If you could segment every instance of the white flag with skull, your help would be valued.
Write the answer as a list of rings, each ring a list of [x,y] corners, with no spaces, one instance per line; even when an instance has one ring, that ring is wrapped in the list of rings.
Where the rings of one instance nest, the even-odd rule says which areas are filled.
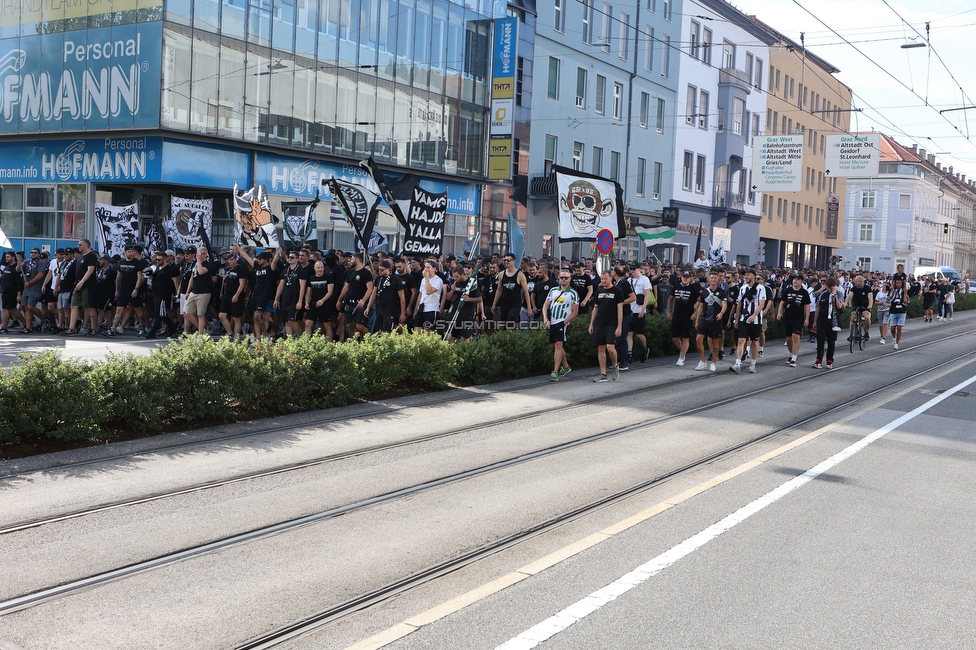
[[[624,235],[625,231],[623,209],[622,189],[619,184],[613,181],[567,168],[554,166],[558,195],[557,206],[559,221],[559,242],[576,241],[591,241],[596,239],[597,233],[605,229],[610,231],[615,239]]]

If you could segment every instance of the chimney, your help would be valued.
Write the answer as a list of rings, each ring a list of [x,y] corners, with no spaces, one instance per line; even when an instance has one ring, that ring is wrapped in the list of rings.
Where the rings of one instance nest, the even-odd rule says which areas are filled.
[[[966,175],[964,174],[962,175],[961,176],[961,182],[964,184],[966,184]]]
[[[928,154],[926,158],[927,162],[931,165],[935,165],[935,155],[933,154]]]
[[[953,166],[948,166],[948,171],[949,175],[954,175],[953,172]]]
[[[918,157],[922,160],[926,160],[926,151],[927,150],[919,148],[917,153]]]

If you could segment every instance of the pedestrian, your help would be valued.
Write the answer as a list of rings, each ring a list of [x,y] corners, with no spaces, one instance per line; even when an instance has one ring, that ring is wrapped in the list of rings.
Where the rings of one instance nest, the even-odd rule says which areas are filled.
[[[391,333],[394,328],[406,322],[406,298],[403,284],[398,276],[393,273],[393,265],[391,261],[384,259],[378,264],[378,274],[374,285],[375,287],[365,311],[368,317],[375,310],[377,331]]]
[[[179,267],[175,263],[175,252],[172,250],[156,251],[154,259],[155,264],[152,271],[151,304],[152,311],[149,331],[146,334],[145,339],[155,339],[164,322],[167,328],[164,336],[171,337],[176,336],[176,325],[170,315],[170,306],[174,301],[179,289],[181,276]]]
[[[935,305],[938,295],[938,290],[931,278],[925,277],[921,291],[923,302],[924,319],[923,322],[933,322]]]
[[[632,312],[631,305],[636,303],[636,295],[629,281],[629,268],[618,263],[612,270],[614,284],[619,293],[623,296],[624,316],[621,322],[621,332],[618,336],[616,343],[618,361],[617,366],[620,371],[625,371],[629,369],[628,339],[630,324],[632,320]]]
[[[734,365],[729,368],[738,375],[741,371],[741,362],[744,358],[746,342],[750,342],[751,358],[749,373],[757,373],[756,365],[759,351],[758,344],[762,328],[762,316],[767,304],[768,299],[764,285],[757,283],[755,270],[748,268],[743,271],[744,283],[740,289],[736,307],[736,320],[738,332],[738,340]]]
[[[299,312],[303,310],[307,281],[307,273],[300,263],[298,252],[293,250],[286,254],[287,264],[281,271],[275,296],[274,305],[277,313],[281,314],[285,321],[286,335],[292,337],[299,337],[304,329],[299,322]]]
[[[633,361],[633,341],[635,336],[642,346],[641,363],[646,362],[649,356],[649,351],[645,334],[646,328],[646,310],[654,306],[656,301],[651,281],[645,274],[645,266],[635,265],[631,273],[630,284],[636,300],[630,304],[630,317],[631,321],[627,335],[627,365]]]
[[[553,371],[550,377],[550,381],[557,381],[572,370],[566,356],[564,345],[568,338],[568,331],[569,323],[578,315],[580,299],[576,291],[570,286],[572,277],[568,269],[559,270],[557,287],[551,289],[543,304],[543,322],[549,333],[550,342],[554,347]]]
[[[42,259],[40,249],[35,247],[30,250],[30,257],[21,266],[24,283],[24,287],[21,298],[26,325],[21,333],[28,334],[33,332],[33,320],[36,315],[41,324],[44,324],[43,303],[42,295],[49,264]]]
[[[471,282],[471,275],[474,271],[468,260],[463,263],[456,265],[452,272],[453,277],[452,281],[450,318],[453,323],[450,337],[452,341],[460,339],[469,340],[475,333],[475,316],[483,297],[477,281]]]
[[[907,317],[908,301],[905,297],[904,284],[901,278],[896,277],[893,281],[893,286],[889,298],[889,326],[891,330],[894,350],[898,350],[905,322]]]
[[[793,274],[789,281],[789,286],[784,288],[778,311],[777,317],[783,324],[790,357],[787,363],[790,367],[796,367],[796,362],[800,346],[800,338],[802,334],[804,325],[809,320],[811,301],[809,291],[803,287],[802,277],[798,274]]]
[[[680,282],[673,289],[667,316],[671,323],[671,332],[674,345],[679,349],[679,355],[676,365],[683,366],[690,344],[691,331],[694,325],[694,317],[701,291],[698,283],[693,279],[690,271],[684,270],[681,274]]]
[[[842,330],[839,325],[839,315],[843,307],[838,291],[838,281],[834,278],[828,278],[826,282],[826,290],[821,293],[817,300],[815,315],[817,334],[817,347],[816,360],[812,368],[819,369],[825,368],[822,361],[826,358],[826,366],[828,370],[832,369],[837,333]]]
[[[617,352],[614,343],[621,333],[624,307],[623,302],[624,298],[614,284],[611,271],[605,271],[600,275],[601,283],[596,295],[588,330],[593,344],[597,349],[598,362],[600,367],[600,374],[593,382],[608,382],[608,371],[611,380],[619,379]]]
[[[335,288],[335,281],[325,262],[320,260],[315,262],[313,268],[313,275],[309,277],[307,284],[307,291],[305,301],[306,321],[305,330],[307,334],[312,335],[316,323],[320,324],[318,332],[323,332],[328,340],[332,341],[333,336],[332,321],[335,311],[335,302],[332,298]]]
[[[724,331],[723,325],[728,303],[728,293],[719,280],[719,272],[715,269],[711,269],[708,275],[708,286],[701,291],[697,311],[696,340],[699,352],[700,361],[694,370],[699,371],[706,369],[706,345],[710,352],[710,362],[707,367],[710,372],[715,372],[719,356],[719,350],[723,347]]]
[[[874,303],[876,307],[877,319],[880,335],[880,344],[885,345],[889,328],[890,289],[886,283],[881,283],[877,292],[874,297]]]

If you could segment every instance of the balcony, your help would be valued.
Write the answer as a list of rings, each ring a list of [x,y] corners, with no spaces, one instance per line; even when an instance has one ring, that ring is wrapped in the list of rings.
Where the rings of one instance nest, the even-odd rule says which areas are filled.
[[[751,92],[751,88],[749,76],[743,71],[733,68],[721,68],[720,73],[719,84],[734,85],[744,90],[748,93]]]
[[[529,195],[532,198],[549,199],[555,199],[558,192],[555,175],[552,174],[534,176],[531,180]]]
[[[895,240],[892,246],[892,250],[895,252],[911,252],[914,248],[911,242],[906,240]]]

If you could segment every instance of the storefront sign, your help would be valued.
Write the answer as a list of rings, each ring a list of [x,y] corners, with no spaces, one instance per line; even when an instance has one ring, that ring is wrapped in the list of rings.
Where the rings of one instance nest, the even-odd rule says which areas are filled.
[[[378,192],[377,186],[367,171],[358,165],[351,165],[258,152],[254,183],[266,185],[270,195],[295,197],[310,200],[315,197],[317,189],[321,192],[321,200],[331,200],[332,196],[327,186],[322,186],[322,180],[332,177],[351,183],[362,185],[374,192]],[[480,188],[473,183],[462,183],[422,177],[420,184],[423,189],[434,194],[447,193],[447,213],[477,216],[480,203]],[[399,178],[399,174],[389,171],[383,171],[389,181]]]
[[[157,182],[160,178],[160,163],[162,148],[162,137],[113,137],[94,139],[57,140],[38,142],[13,142],[0,144],[0,180],[10,182],[59,182],[64,183],[108,181],[115,182]]]
[[[3,0],[0,4],[0,27],[19,25],[29,25],[37,23],[66,19],[84,18],[132,10],[159,7],[163,5],[162,0],[86,0],[82,2],[71,0]]]
[[[21,37],[0,41],[0,134],[147,128],[157,127],[159,123],[162,23],[154,22]]]
[[[827,217],[825,239],[838,239],[839,208],[839,201],[838,197],[830,197],[827,206]]]
[[[494,20],[492,84],[488,174],[489,180],[511,180],[512,170],[516,72],[517,64],[518,20],[514,18],[503,18]]]

